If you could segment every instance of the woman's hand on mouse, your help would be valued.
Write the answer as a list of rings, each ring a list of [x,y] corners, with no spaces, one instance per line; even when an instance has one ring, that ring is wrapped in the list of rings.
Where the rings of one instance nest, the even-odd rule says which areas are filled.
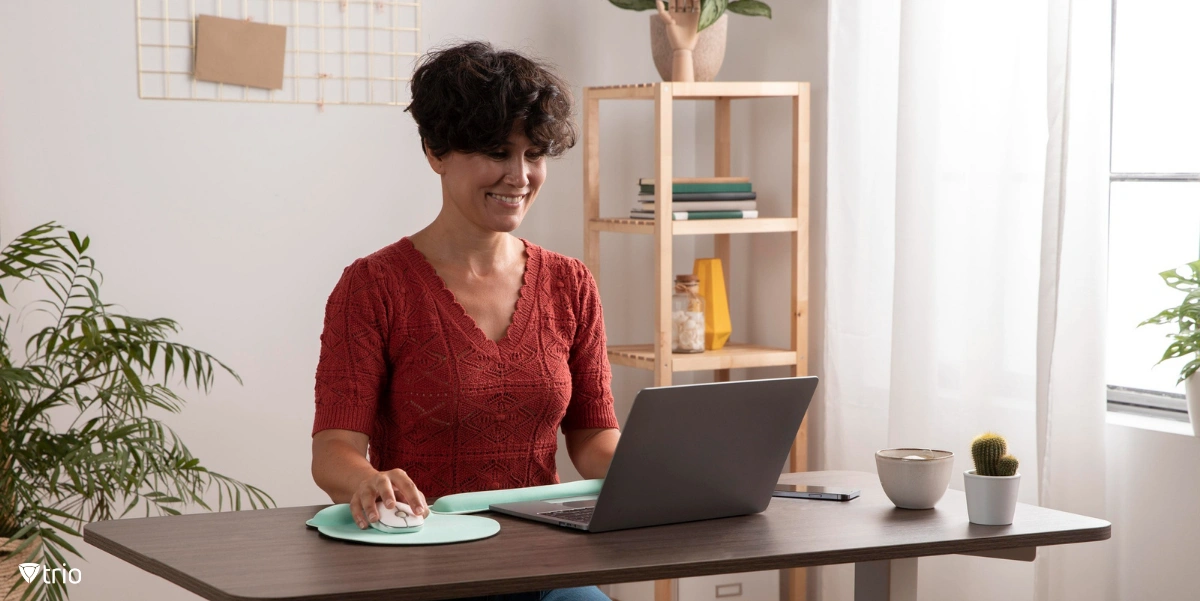
[[[397,501],[407,503],[416,515],[424,517],[428,515],[428,510],[424,496],[403,470],[397,468],[391,470],[379,472],[363,481],[349,503],[354,520],[360,529],[368,528],[370,523],[378,521],[377,503],[381,501],[388,508],[395,508]]]

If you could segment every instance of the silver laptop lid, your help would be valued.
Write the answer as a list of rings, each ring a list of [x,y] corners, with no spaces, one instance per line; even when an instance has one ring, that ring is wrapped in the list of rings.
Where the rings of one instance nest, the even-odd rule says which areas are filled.
[[[588,528],[594,532],[749,514],[763,511],[769,504],[773,490],[818,382],[816,376],[663,387],[643,389],[636,397]]]

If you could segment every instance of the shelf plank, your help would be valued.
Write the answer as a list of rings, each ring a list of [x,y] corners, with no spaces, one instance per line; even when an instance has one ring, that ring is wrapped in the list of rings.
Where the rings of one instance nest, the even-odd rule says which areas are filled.
[[[678,353],[672,354],[673,371],[689,371],[731,369],[774,366],[792,366],[796,364],[797,353],[791,350],[755,345],[730,343],[720,350],[694,354]],[[610,364],[650,370],[654,369],[655,361],[652,345],[630,345],[608,346]]]
[[[675,235],[725,234],[748,233],[796,232],[798,225],[798,220],[794,218],[756,218],[752,219],[704,220],[695,220],[675,221],[673,227]]]
[[[796,96],[800,94],[804,82],[662,82],[594,87],[588,87],[592,98],[601,99],[633,99],[652,100],[655,96],[655,88],[663,83],[670,83],[670,96],[679,99],[753,98]]]
[[[673,82],[671,86],[672,97],[677,98],[707,99],[718,98],[742,98],[798,96],[800,87],[799,82]]]
[[[588,88],[592,98],[608,100],[609,99],[654,99],[655,84],[635,84],[633,85],[605,86]]]
[[[634,234],[654,234],[654,224],[653,220],[648,220],[621,218],[598,218],[589,220],[589,229],[593,231]]]
[[[795,232],[798,228],[798,220],[794,218],[756,218],[746,219],[695,220],[674,221],[672,227],[672,235],[734,234],[747,233]],[[654,220],[619,218],[598,218],[589,221],[589,228],[593,231],[635,234],[654,234]]]

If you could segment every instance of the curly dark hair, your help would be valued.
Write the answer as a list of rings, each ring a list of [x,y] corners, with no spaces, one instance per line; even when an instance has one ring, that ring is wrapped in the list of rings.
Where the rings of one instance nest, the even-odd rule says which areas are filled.
[[[476,41],[430,51],[419,59],[411,80],[411,101],[406,109],[417,123],[423,151],[427,148],[437,158],[451,151],[470,153],[496,151],[503,145],[518,122],[523,123],[525,135],[548,156],[558,157],[576,144],[577,130],[572,118],[573,99],[568,85],[544,64],[512,51],[498,51],[489,43]]]

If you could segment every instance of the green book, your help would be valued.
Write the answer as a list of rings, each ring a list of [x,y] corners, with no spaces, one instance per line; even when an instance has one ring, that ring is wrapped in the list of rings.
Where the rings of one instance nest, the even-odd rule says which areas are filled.
[[[724,201],[747,200],[756,200],[756,192],[751,191],[749,192],[713,192],[691,193],[679,193],[677,192],[672,195],[672,201]],[[654,194],[639,194],[638,200],[644,202],[653,202],[655,198]]]
[[[752,192],[752,184],[748,182],[708,183],[677,183],[672,184],[673,194],[690,193]],[[655,189],[654,184],[639,183],[639,194],[655,194]]]

